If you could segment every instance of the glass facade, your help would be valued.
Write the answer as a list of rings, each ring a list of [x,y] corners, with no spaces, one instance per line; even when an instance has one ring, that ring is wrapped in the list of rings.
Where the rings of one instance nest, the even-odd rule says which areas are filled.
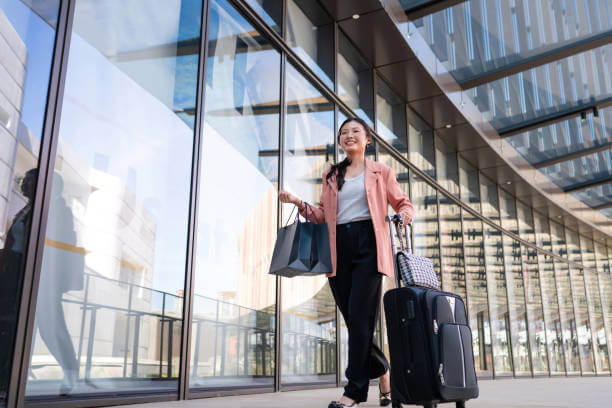
[[[367,121],[376,135],[366,155],[392,167],[417,211],[410,231],[414,253],[431,258],[443,288],[464,297],[479,377],[594,374],[610,376],[612,329],[612,247],[602,238],[537,209],[497,184],[420,117],[318,2],[295,0],[177,0],[163,3],[75,0],[70,24],[58,17],[68,10],[64,1],[0,1],[0,270],[6,278],[0,298],[0,406],[14,377],[12,353],[27,343],[16,334],[20,309],[32,329],[31,346],[21,358],[27,366],[24,398],[35,403],[71,401],[80,406],[95,405],[101,399],[140,395],[195,397],[224,392],[261,392],[305,386],[326,387],[344,382],[348,335],[325,276],[282,278],[267,274],[279,226],[292,221],[292,205],[280,205],[277,192],[281,187],[316,205],[321,197],[321,173],[344,156],[337,143],[337,129],[346,117],[357,115]],[[545,126],[507,140],[529,160],[539,164],[590,147],[605,146],[610,108],[585,120]],[[498,31],[486,31],[500,16],[472,0],[419,20],[435,49],[444,52],[433,26],[447,27],[452,19],[457,33],[476,21],[488,24],[474,41],[492,41]],[[517,58],[560,46],[548,38],[528,50],[500,51],[477,67],[471,62],[487,49],[449,53],[446,68],[462,80],[517,62]],[[567,188],[610,175],[610,151],[601,150],[561,165],[541,166]],[[510,84],[490,84],[472,91],[479,104],[487,96],[499,124],[516,119],[512,97],[517,91]],[[38,277],[34,311],[19,305],[28,257]],[[61,66],[65,81],[52,66],[58,20],[69,30],[69,47]],[[575,192],[599,207],[609,202],[608,183]],[[565,33],[564,41],[588,38],[607,30],[603,20],[588,32]],[[385,323],[382,312],[375,338],[388,354]],[[51,166],[41,192],[36,189],[43,156]],[[592,50],[592,66],[604,67],[610,51]],[[523,1],[507,15],[521,13],[519,23],[532,27]],[[43,251],[27,253],[30,231]],[[58,105],[60,120],[45,120],[50,105]],[[549,2],[538,1],[534,13],[550,13]],[[46,204],[38,214],[31,213],[37,198]],[[52,98],[47,95],[54,85],[62,89]],[[522,116],[542,112],[529,106]],[[383,292],[395,285],[385,278]],[[507,92],[502,103],[498,88]],[[566,103],[581,103],[581,96]]]

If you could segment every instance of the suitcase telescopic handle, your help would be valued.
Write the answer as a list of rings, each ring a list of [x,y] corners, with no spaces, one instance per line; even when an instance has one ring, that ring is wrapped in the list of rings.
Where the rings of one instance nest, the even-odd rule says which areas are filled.
[[[389,224],[389,228],[390,240],[392,249],[394,270],[395,280],[395,284],[396,288],[401,287],[401,279],[399,271],[397,267],[397,263],[396,254],[397,254],[396,247],[394,243],[394,236],[393,232],[392,223],[395,227],[395,230],[397,234],[400,241],[400,246],[402,250],[411,253],[412,249],[411,244],[410,234],[408,232],[408,227],[412,225],[412,223],[408,223],[404,224],[404,235],[406,239],[406,246],[404,246],[399,226],[401,223],[401,217],[397,214],[391,217],[386,215],[386,220]]]

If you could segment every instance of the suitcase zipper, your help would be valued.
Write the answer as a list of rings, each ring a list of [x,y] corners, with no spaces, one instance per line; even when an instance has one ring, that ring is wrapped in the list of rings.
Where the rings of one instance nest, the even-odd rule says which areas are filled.
[[[438,324],[436,319],[434,319],[433,322],[434,334],[438,335],[436,334],[438,334],[439,327],[438,329]]]
[[[443,363],[440,363],[438,374],[439,375],[441,384],[444,385],[445,383],[445,381],[443,371]]]

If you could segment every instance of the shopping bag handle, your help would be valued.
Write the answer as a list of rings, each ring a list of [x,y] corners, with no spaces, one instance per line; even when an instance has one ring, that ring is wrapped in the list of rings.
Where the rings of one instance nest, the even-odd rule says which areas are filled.
[[[288,225],[295,211],[298,206],[294,205],[292,210],[289,216],[285,225],[285,227]],[[306,202],[304,202],[305,206],[305,217],[307,223],[308,221],[308,210],[309,204]],[[299,213],[298,215],[297,213],[296,218],[298,221],[299,223]]]

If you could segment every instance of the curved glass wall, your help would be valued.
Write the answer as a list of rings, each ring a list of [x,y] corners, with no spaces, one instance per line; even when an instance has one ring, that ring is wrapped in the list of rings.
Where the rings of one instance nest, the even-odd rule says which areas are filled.
[[[38,176],[38,162],[41,146],[54,47],[59,6],[59,0],[42,1],[34,3],[1,0],[0,6],[0,274],[3,278],[0,293],[0,406],[6,397],[14,346],[22,284]]]

